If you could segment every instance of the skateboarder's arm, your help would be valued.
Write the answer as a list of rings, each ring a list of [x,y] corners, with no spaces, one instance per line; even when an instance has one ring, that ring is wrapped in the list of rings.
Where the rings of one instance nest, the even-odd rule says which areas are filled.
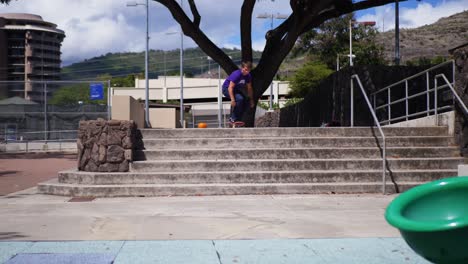
[[[250,82],[248,83],[247,84],[247,89],[248,95],[250,99],[250,106],[252,109],[255,105],[253,94],[253,88],[251,82]]]
[[[234,93],[234,91],[235,83],[231,81],[230,82],[228,89],[228,92],[231,99],[231,105],[233,108],[236,104]]]

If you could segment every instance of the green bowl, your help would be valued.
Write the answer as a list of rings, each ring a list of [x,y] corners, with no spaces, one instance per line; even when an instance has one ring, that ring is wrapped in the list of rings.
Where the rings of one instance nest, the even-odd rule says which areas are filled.
[[[428,260],[435,263],[468,263],[468,177],[453,177],[439,180],[424,184],[413,188],[403,193],[394,199],[387,208],[385,216],[388,223],[399,229],[401,234],[410,247],[417,253]]]

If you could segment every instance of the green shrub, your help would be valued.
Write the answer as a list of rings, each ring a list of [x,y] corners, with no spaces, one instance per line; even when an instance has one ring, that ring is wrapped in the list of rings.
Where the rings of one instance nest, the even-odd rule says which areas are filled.
[[[290,93],[291,97],[298,98],[303,98],[309,91],[315,87],[324,79],[334,72],[328,68],[324,63],[318,62],[311,62],[306,64],[296,72],[296,73],[292,78],[290,85],[291,90]]]

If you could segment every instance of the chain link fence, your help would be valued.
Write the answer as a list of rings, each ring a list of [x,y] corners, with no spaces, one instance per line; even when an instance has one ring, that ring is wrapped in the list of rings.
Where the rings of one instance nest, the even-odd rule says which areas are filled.
[[[44,143],[61,142],[74,142],[77,137],[77,129],[81,120],[91,120],[99,118],[110,119],[110,108],[108,102],[109,81],[95,80],[97,81],[0,81],[0,142],[4,144],[40,142]]]

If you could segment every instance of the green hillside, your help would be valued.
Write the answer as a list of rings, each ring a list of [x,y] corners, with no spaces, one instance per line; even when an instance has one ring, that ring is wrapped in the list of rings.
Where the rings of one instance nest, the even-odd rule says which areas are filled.
[[[144,75],[144,52],[138,53],[110,53],[82,61],[62,68],[62,80],[94,79],[99,76],[108,75],[115,77],[119,77],[131,75]],[[180,56],[179,49],[170,51],[154,50],[149,51],[149,74],[150,78],[157,78],[157,76],[162,75],[179,75],[179,68]],[[213,61],[209,62],[205,53],[200,48],[192,48],[188,49],[184,49],[184,75],[189,77],[196,76],[204,76],[208,75],[208,70],[210,67],[212,76],[217,76],[217,64]],[[241,55],[240,50],[236,49],[223,49],[224,52],[233,58],[236,63],[240,63]],[[254,62],[260,58],[262,52],[254,52]]]

